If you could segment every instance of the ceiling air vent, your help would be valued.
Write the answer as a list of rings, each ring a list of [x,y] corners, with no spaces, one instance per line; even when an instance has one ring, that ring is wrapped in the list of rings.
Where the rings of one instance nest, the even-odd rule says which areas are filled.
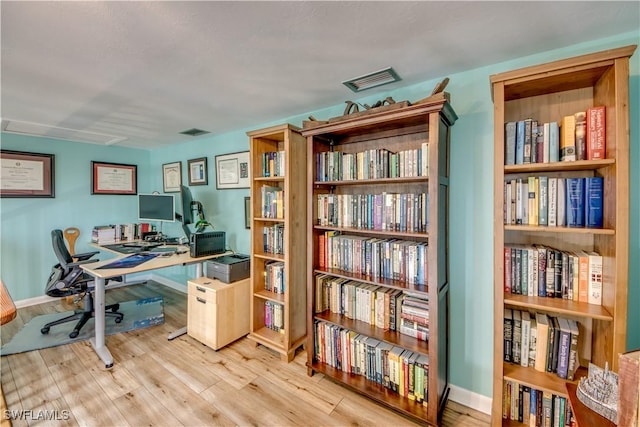
[[[395,71],[390,67],[378,71],[342,82],[346,86],[354,92],[358,92],[375,87],[399,81],[401,80]]]
[[[198,136],[210,133],[211,132],[195,128],[193,128],[180,132],[180,134],[182,134],[192,136]]]

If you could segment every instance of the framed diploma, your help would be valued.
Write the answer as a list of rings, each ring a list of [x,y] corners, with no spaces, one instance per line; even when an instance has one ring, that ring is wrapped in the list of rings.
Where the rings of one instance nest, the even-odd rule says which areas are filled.
[[[179,192],[182,184],[182,161],[177,162],[162,164],[163,184],[163,190],[165,193],[174,192]]]
[[[189,178],[189,186],[202,185],[208,185],[207,166],[207,160],[206,156],[201,158],[188,160]]]
[[[137,165],[133,165],[92,161],[92,194],[130,195],[137,195]]]
[[[250,176],[249,151],[241,152],[215,156],[216,166],[216,189],[223,189],[250,188]]]
[[[54,185],[54,164],[55,156],[51,154],[32,153],[6,150],[0,150],[0,197],[55,198]]]

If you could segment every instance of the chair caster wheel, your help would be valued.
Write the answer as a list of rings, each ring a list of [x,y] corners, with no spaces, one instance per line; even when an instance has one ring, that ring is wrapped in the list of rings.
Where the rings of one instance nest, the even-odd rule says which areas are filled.
[[[69,335],[70,338],[75,338],[79,335],[79,331],[73,330],[75,331],[72,331]]]
[[[108,369],[112,368],[113,367],[113,363],[109,363],[111,364],[105,364],[105,368]]]
[[[123,319],[121,318],[116,318],[115,321],[115,323],[119,324],[120,323],[121,323]]]
[[[44,334],[48,334],[50,330],[50,328],[48,327],[44,327],[41,329],[41,333]]]

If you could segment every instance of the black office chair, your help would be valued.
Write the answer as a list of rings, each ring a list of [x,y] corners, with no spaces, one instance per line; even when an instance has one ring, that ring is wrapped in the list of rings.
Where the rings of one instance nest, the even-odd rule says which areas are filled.
[[[80,266],[82,264],[96,262],[98,259],[90,259],[99,251],[71,255],[68,250],[63,239],[63,231],[56,229],[51,232],[53,248],[59,263],[53,267],[45,290],[46,294],[53,297],[65,297],[73,295],[83,295],[84,306],[82,310],[76,310],[74,314],[46,324],[41,329],[41,334],[47,334],[52,326],[79,320],[69,335],[70,339],[77,337],[81,329],[94,314],[93,290],[94,286],[94,278],[83,271]],[[119,303],[105,306],[105,316],[114,317],[116,323],[120,323],[124,315],[118,311]]]

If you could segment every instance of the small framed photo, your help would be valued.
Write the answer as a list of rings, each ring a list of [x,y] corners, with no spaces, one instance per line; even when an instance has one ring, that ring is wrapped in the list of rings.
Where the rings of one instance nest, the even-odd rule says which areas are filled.
[[[166,193],[175,192],[179,192],[182,184],[182,165],[181,160],[177,162],[162,164],[163,182],[163,191]]]
[[[245,197],[244,199],[245,219],[245,228],[250,230],[251,226],[251,216],[250,218],[251,212],[250,197]]]
[[[52,154],[46,154],[4,150],[0,150],[0,163],[1,167],[0,184],[0,197],[5,198],[55,198],[54,185],[54,167],[55,156]]]
[[[137,165],[92,161],[92,190],[91,194],[130,195],[137,195]]]
[[[200,158],[188,160],[188,170],[189,184],[190,186],[203,185],[208,185],[207,157]]]
[[[216,166],[216,189],[222,189],[250,188],[250,175],[249,152],[248,151],[215,156]]]

